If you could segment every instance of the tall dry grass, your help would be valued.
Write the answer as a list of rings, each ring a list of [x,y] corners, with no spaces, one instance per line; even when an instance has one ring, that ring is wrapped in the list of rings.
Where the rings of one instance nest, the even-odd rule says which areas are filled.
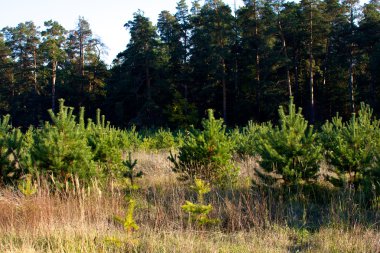
[[[41,179],[39,183],[39,191],[34,196],[26,197],[13,189],[0,189],[0,252],[380,252],[380,214],[378,210],[362,207],[358,196],[349,191],[336,192],[332,193],[324,188],[306,189],[295,194],[264,188],[251,188],[248,182],[253,177],[252,166],[256,166],[254,160],[242,160],[238,162],[242,170],[241,183],[236,189],[230,190],[213,189],[206,197],[206,202],[213,205],[212,217],[222,220],[219,224],[210,228],[199,228],[189,223],[187,214],[182,211],[181,206],[186,200],[196,201],[196,197],[186,184],[177,180],[176,175],[172,173],[165,154],[138,153],[134,156],[138,161],[138,169],[144,170],[145,176],[139,182],[141,188],[132,195],[138,201],[134,216],[141,229],[128,237],[122,227],[114,222],[114,215],[123,216],[127,207],[120,184],[113,182],[101,186],[95,181],[93,186],[88,188],[78,185],[64,193],[53,193]]]

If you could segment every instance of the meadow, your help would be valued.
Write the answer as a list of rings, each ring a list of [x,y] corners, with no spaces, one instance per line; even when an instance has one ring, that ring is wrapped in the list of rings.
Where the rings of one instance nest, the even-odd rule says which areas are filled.
[[[277,125],[249,123],[245,128],[227,130],[221,119],[215,119],[211,110],[200,128],[174,132],[164,129],[153,131],[138,131],[134,128],[123,130],[114,128],[98,113],[97,119],[85,122],[83,110],[77,117],[61,100],[60,111],[56,114],[50,111],[51,121],[38,128],[29,128],[26,132],[10,126],[8,116],[3,117],[1,123],[0,161],[1,169],[0,211],[0,252],[380,252],[380,215],[378,151],[379,129],[378,121],[372,117],[370,108],[363,106],[361,111],[346,123],[337,117],[317,130],[313,129],[291,103],[287,109],[279,108],[280,121]]]
[[[51,192],[44,182],[40,182],[37,194],[27,197],[11,189],[2,189],[0,194],[0,221],[0,252],[197,252],[378,252],[380,248],[379,215],[378,210],[367,210],[358,205],[354,198],[361,199],[355,193],[343,190],[331,196],[313,196],[306,203],[303,194],[296,194],[290,198],[278,195],[275,191],[260,189],[251,190],[248,183],[233,190],[223,191],[215,189],[207,196],[207,202],[212,204],[214,209],[211,215],[219,218],[222,222],[210,228],[197,228],[188,223],[188,214],[181,210],[181,205],[188,199],[195,198],[186,185],[177,180],[164,153],[138,152],[136,156],[145,175],[139,182],[140,188],[133,196],[138,203],[135,209],[135,219],[140,229],[128,235],[121,226],[112,220],[115,215],[123,216],[127,208],[123,190],[111,183],[105,189],[95,182],[89,186],[77,185],[69,191],[62,193]],[[242,169],[241,181],[246,181],[252,167],[257,163],[252,159],[238,162]],[[321,191],[313,194],[323,194]]]

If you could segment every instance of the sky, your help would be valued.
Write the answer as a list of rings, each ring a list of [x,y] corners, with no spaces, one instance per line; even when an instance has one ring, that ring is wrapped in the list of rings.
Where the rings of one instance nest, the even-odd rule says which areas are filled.
[[[124,28],[124,24],[133,19],[133,13],[140,9],[156,25],[158,14],[163,10],[167,10],[174,14],[176,5],[179,0],[80,0],[0,0],[0,4],[3,1],[2,8],[0,15],[0,29],[7,26],[14,27],[23,22],[32,21],[43,30],[43,25],[44,21],[52,20],[57,21],[68,30],[75,29],[79,16],[83,17],[87,20],[94,35],[100,38],[107,47],[108,55],[104,55],[103,58],[107,64],[110,64],[117,54],[125,49],[129,39],[129,32]],[[224,0],[225,3],[230,5],[233,10],[234,0]],[[243,0],[236,0],[237,8],[243,4]],[[187,0],[189,6],[191,6],[191,1]]]

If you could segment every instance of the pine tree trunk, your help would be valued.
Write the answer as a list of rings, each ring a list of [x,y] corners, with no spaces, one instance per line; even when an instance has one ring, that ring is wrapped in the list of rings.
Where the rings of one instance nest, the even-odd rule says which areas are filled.
[[[259,46],[257,42],[256,45],[256,53],[255,60],[256,74],[255,78],[257,87],[256,88],[256,100],[258,108],[258,111],[260,114],[261,110],[261,98],[260,71],[260,61]],[[258,23],[257,11],[256,0],[254,0],[253,4],[254,12],[255,28],[255,32],[254,34],[256,39],[258,40],[258,36],[259,32]]]
[[[56,61],[52,61],[52,109],[54,113],[55,109],[55,100],[56,94],[55,90],[56,82],[56,75],[57,63]]]
[[[80,91],[81,95],[81,99],[80,99],[83,103],[84,89],[84,78],[85,74],[84,67],[84,39],[82,33],[82,31],[79,36],[80,36],[79,40],[80,44],[80,67],[81,83],[81,87]]]
[[[294,67],[294,75],[295,91],[295,103],[299,103],[299,81],[298,76],[299,78],[298,67],[298,50],[295,51],[294,59],[294,63],[293,61]]]
[[[310,119],[311,123],[314,123],[315,117],[315,111],[314,105],[315,107],[314,98],[314,91],[313,62],[313,52],[312,54],[313,46],[313,17],[312,6],[312,2],[310,2],[310,19],[309,23],[310,27],[310,33],[309,52],[309,78],[310,98]]]
[[[282,43],[282,46],[284,53],[285,58],[288,59],[287,47],[285,38],[283,32],[281,23],[279,19],[279,14],[277,14],[278,20],[278,25],[281,39]],[[292,91],[292,89],[290,77],[290,73],[289,68],[287,63],[286,65],[286,80],[288,88],[288,92],[290,97],[293,96]]]
[[[183,68],[184,74],[185,72],[187,77],[187,50],[188,46],[187,29],[185,29],[184,34],[184,44],[185,52],[183,62],[185,68]],[[183,80],[185,80],[184,83],[184,88],[185,92],[184,93],[186,101],[188,100],[188,83],[187,85],[188,78],[184,78]]]
[[[16,106],[15,105],[16,100],[15,97],[16,92],[15,89],[16,89],[15,84],[15,78],[13,73],[12,72],[11,79],[11,92],[10,96],[11,96],[10,102],[11,106],[11,120],[14,119],[15,119]]]
[[[222,67],[222,80],[223,98],[223,118],[225,123],[227,123],[227,90],[225,76],[225,62],[223,58],[221,63]]]
[[[35,91],[35,93],[39,95],[38,87],[37,82],[37,50],[34,46],[33,51],[33,83]]]
[[[327,82],[326,80],[327,78],[327,71],[328,67],[327,69],[330,53],[330,49],[331,45],[330,40],[331,39],[327,38],[326,45],[326,50],[325,48],[326,52],[325,57],[323,65],[323,75],[322,79],[323,77],[322,84],[324,88]]]
[[[351,108],[351,112],[353,113],[355,112],[355,108],[354,89],[354,76],[353,71],[354,67],[353,54],[353,48],[354,46],[352,42],[351,41],[350,48],[350,57],[349,76],[349,92]],[[351,34],[353,37],[354,33],[354,24],[353,11],[353,7],[351,3],[350,10],[350,24]]]
[[[349,94],[350,98],[351,112],[354,113],[355,111],[355,107],[354,90],[354,81],[353,70],[354,66],[353,61],[353,57],[352,55],[353,53],[351,48],[350,53],[350,59],[349,76]]]
[[[236,0],[234,2],[234,16],[235,20],[234,22],[235,36],[234,55],[234,87],[236,102],[239,96],[239,90],[238,81],[239,77],[238,68],[238,53],[239,37],[238,30],[237,17],[236,12],[237,14],[236,5]]]

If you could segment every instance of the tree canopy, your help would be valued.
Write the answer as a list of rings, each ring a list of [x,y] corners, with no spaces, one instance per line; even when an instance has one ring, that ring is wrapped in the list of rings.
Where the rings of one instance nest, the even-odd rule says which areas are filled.
[[[46,21],[43,28],[38,28],[31,20],[12,27],[4,27],[0,33],[0,114],[11,114],[13,125],[24,126],[40,124],[48,108],[56,109],[56,101],[63,97],[70,106],[85,106],[90,115],[94,115],[97,108],[101,108],[109,117],[113,123],[119,126],[135,125],[139,127],[152,127],[167,126],[175,128],[199,124],[207,109],[211,108],[230,126],[244,124],[249,120],[259,121],[277,120],[277,107],[285,104],[291,95],[296,105],[305,108],[305,115],[309,122],[320,124],[338,113],[347,119],[362,101],[370,105],[378,115],[380,111],[380,76],[378,67],[380,62],[380,6],[378,0],[372,0],[362,6],[356,1],[318,0],[306,0],[298,2],[287,2],[280,0],[245,0],[243,6],[234,11],[221,0],[199,1],[192,1],[190,6],[185,0],[178,0],[175,13],[164,10],[160,12],[156,25],[140,10],[124,25],[131,38],[124,51],[119,53],[110,67],[101,59],[105,48],[100,38],[93,35],[89,22],[83,17],[79,17],[76,28],[68,30],[54,20]]]

